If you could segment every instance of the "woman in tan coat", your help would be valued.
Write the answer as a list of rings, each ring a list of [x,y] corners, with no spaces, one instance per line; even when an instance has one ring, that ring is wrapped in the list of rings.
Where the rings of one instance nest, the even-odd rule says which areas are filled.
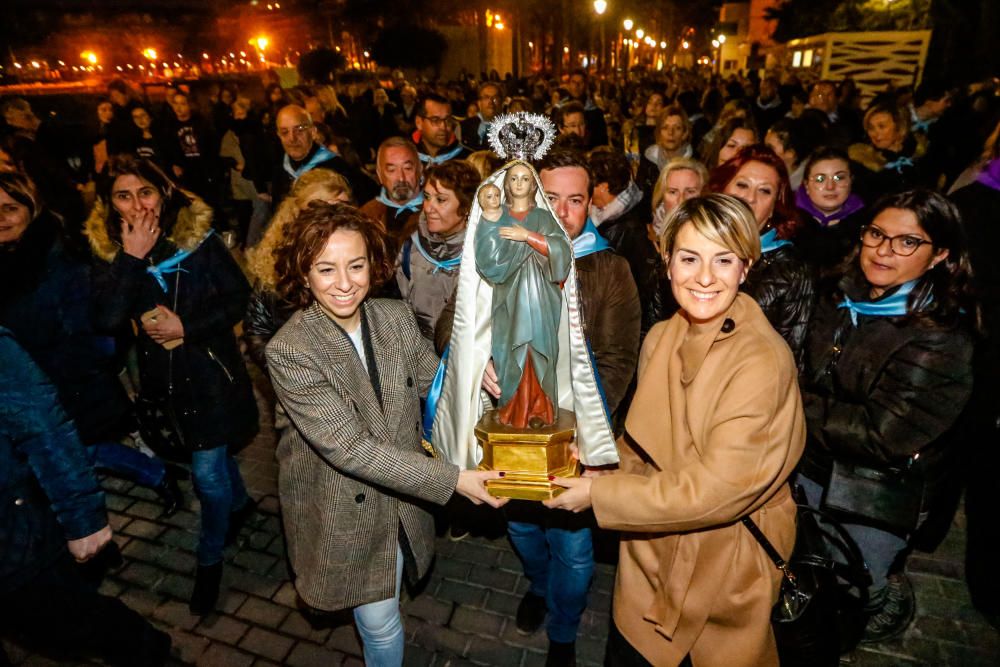
[[[752,299],[738,291],[761,247],[753,213],[742,201],[721,194],[686,201],[669,217],[662,240],[672,291],[682,309],[669,321],[658,324],[648,335],[640,356],[638,387],[626,421],[626,434],[619,442],[621,470],[604,476],[556,480],[569,490],[545,504],[578,512],[592,506],[600,526],[623,531],[607,664],[677,666],[689,655],[695,667],[778,665],[769,614],[779,592],[780,573],[739,519],[749,515],[785,558],[790,554],[795,538],[795,507],[787,481],[803,450],[805,429],[793,355]]]

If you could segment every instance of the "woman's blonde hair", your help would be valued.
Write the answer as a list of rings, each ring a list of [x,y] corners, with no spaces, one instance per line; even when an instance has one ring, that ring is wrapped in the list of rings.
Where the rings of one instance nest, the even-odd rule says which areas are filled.
[[[273,216],[271,222],[260,243],[255,247],[247,251],[247,265],[250,272],[264,289],[274,290],[278,281],[275,269],[275,250],[291,232],[290,226],[310,202],[319,200],[332,202],[346,194],[348,198],[353,198],[349,183],[339,173],[326,169],[318,168],[306,172],[295,182],[289,194],[282,202]]]
[[[745,202],[733,196],[722,194],[711,194],[687,200],[674,209],[668,217],[660,238],[660,244],[665,260],[669,262],[669,256],[673,251],[677,236],[681,228],[688,223],[692,224],[697,232],[707,239],[724,247],[736,254],[741,260],[748,264],[755,262],[761,255],[760,235],[753,211]]]
[[[709,175],[705,166],[699,161],[692,158],[676,157],[668,161],[661,171],[659,176],[654,186],[652,203],[654,208],[662,203],[663,198],[666,193],[666,184],[670,174],[676,171],[687,170],[695,172],[700,178],[703,191],[708,185]]]

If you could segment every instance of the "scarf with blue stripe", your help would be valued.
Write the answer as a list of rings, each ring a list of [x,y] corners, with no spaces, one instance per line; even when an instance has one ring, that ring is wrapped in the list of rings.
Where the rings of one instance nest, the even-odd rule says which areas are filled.
[[[574,259],[579,259],[585,256],[611,248],[608,241],[601,235],[593,221],[588,217],[582,231],[576,238],[572,240]]]
[[[168,292],[168,287],[164,275],[186,271],[178,266],[188,257],[200,248],[203,243],[215,232],[210,229],[194,248],[187,250],[178,250],[175,254],[160,263],[146,267],[146,272],[153,277],[164,292]]]
[[[425,153],[417,151],[420,161],[428,165],[434,165],[441,164],[457,157],[462,151],[464,147],[460,144],[456,144],[454,148],[448,151],[440,153],[435,156],[431,156]]]
[[[845,294],[843,301],[836,307],[850,310],[851,323],[856,327],[858,323],[858,315],[873,317],[898,317],[905,316],[908,312],[908,297],[921,279],[917,278],[902,285],[892,294],[879,300],[870,302],[854,301]],[[932,300],[932,296],[928,295],[919,306],[924,307]]]
[[[382,187],[380,192],[376,199],[387,207],[395,210],[395,218],[406,211],[417,212],[421,210],[424,199],[422,192],[412,199],[403,204],[396,203],[388,197],[385,187]]]
[[[292,167],[290,158],[286,153],[283,160],[283,168],[295,181],[305,173],[311,170],[326,161],[334,158],[337,155],[323,146],[318,146],[316,151],[310,159],[304,164],[295,169]]]
[[[762,255],[786,245],[791,245],[790,241],[777,238],[777,229],[772,229],[760,237]]]

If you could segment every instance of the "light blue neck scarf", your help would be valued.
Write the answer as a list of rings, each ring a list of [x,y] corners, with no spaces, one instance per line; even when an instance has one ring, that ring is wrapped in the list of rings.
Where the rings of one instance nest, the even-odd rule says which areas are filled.
[[[590,254],[609,249],[610,246],[606,239],[601,235],[592,220],[588,217],[582,231],[578,237],[572,240],[573,250],[575,259],[579,259]]]
[[[168,287],[164,275],[185,271],[178,265],[197,250],[215,231],[210,229],[194,248],[187,250],[178,250],[174,255],[158,264],[152,265],[146,268],[146,272],[150,274],[156,281],[164,292],[168,292]]]
[[[772,229],[760,237],[762,254],[765,254],[786,245],[791,245],[790,241],[777,238],[777,229]]]
[[[395,217],[399,217],[399,215],[406,211],[418,212],[421,210],[424,199],[422,192],[415,197],[404,204],[400,204],[393,201],[388,197],[386,189],[383,187],[376,199],[389,208],[395,209]]]
[[[297,169],[293,169],[291,165],[291,160],[287,153],[284,155],[283,166],[284,170],[295,180],[321,163],[336,157],[336,154],[323,146],[319,146],[313,156],[304,164]]]
[[[849,309],[852,324],[857,327],[859,314],[872,317],[898,317],[905,316],[908,312],[908,299],[910,294],[919,282],[919,278],[902,284],[892,295],[874,302],[855,302],[845,295],[843,300],[837,307]],[[932,300],[929,297],[924,305]]]
[[[452,271],[458,268],[461,262],[461,252],[454,258],[443,260],[436,259],[429,254],[422,245],[420,239],[418,232],[413,232],[411,238],[412,244],[424,258],[428,262],[435,267],[432,273],[436,273],[441,270]]]
[[[433,157],[427,154],[418,151],[418,156],[421,162],[430,165],[440,164],[448,161],[458,156],[462,152],[463,146],[459,143],[455,148],[445,153],[440,153]]]
[[[892,161],[886,163],[882,169],[886,170],[894,169],[897,173],[901,174],[904,168],[913,167],[915,162],[909,157],[904,156]]]

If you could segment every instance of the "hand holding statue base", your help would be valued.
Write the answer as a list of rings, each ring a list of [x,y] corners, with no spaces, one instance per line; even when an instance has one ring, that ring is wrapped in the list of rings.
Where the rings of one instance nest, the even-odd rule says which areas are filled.
[[[559,410],[555,423],[536,429],[523,430],[504,425],[496,420],[497,410],[489,410],[480,420],[475,429],[476,437],[482,447],[483,457],[478,468],[487,471],[498,470],[506,472],[503,478],[487,480],[486,484],[488,491],[496,497],[539,501],[554,498],[565,489],[552,483],[552,477],[577,477],[579,467],[570,447],[575,438],[575,418],[572,412]]]

